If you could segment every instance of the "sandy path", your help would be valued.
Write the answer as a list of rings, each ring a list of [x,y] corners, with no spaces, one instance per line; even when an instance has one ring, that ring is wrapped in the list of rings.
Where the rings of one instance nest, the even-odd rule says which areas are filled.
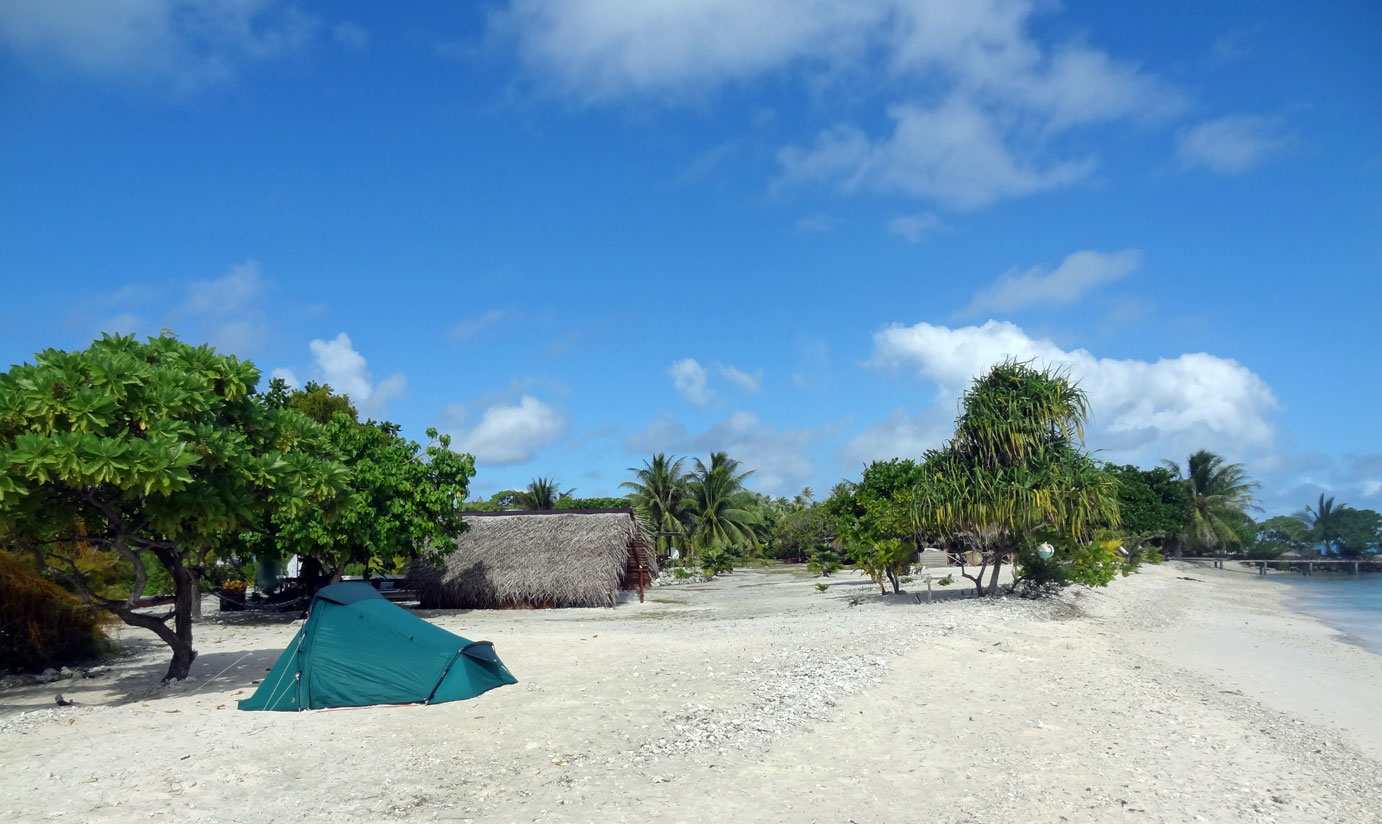
[[[743,571],[709,585],[658,589],[648,603],[606,610],[448,614],[433,619],[470,637],[491,639],[522,683],[471,701],[428,707],[285,714],[236,712],[232,700],[268,667],[296,627],[203,627],[197,673],[203,680],[247,653],[251,655],[220,678],[149,691],[165,659],[153,649],[68,692],[84,704],[134,694],[127,704],[29,712],[0,721],[0,812],[6,821],[430,821],[871,821],[1006,822],[1184,821],[1361,822],[1382,820],[1382,792],[1377,789],[1376,728],[1333,717],[1320,705],[1292,707],[1301,692],[1269,677],[1286,669],[1330,686],[1361,715],[1377,707],[1382,658],[1341,644],[1311,620],[1282,615],[1276,585],[1166,566],[1060,602],[936,603],[873,596],[865,582],[836,581],[824,595],[796,571]],[[0,711],[42,705],[54,690],[49,687],[0,692]]]

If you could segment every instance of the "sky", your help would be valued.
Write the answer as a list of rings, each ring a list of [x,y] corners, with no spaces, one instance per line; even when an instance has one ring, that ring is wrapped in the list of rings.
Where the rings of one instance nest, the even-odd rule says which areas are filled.
[[[472,494],[484,496],[544,475],[583,496],[612,494],[652,452],[702,457],[723,449],[755,471],[749,487],[777,496],[828,489],[874,460],[918,456],[951,434],[959,397],[974,376],[1010,356],[1066,370],[1087,390],[1093,412],[1086,445],[1105,460],[1151,466],[1205,447],[1247,468],[1266,514],[1299,510],[1322,492],[1358,507],[1382,508],[1378,318],[1382,302],[1382,6],[1364,1],[1112,4],[1039,0],[526,0],[392,4],[312,0],[6,0],[0,10],[0,364],[26,362],[44,348],[81,348],[101,333],[176,334],[252,360],[269,377],[328,383],[417,441],[434,425],[478,459]]]

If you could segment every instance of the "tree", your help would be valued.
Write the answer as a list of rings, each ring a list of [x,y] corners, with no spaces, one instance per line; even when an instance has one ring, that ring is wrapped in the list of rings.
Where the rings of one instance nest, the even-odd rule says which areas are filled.
[[[685,510],[686,480],[683,465],[684,459],[657,452],[639,468],[628,468],[635,476],[634,480],[622,482],[620,487],[629,490],[635,507],[645,519],[656,536],[659,555],[668,555],[674,539],[681,540],[684,547],[685,525],[688,518]]]
[[[1339,554],[1345,557],[1357,558],[1368,552],[1377,551],[1379,543],[1382,543],[1382,514],[1370,509],[1356,509],[1349,507],[1339,513],[1337,528],[1336,546]]]
[[[1186,522],[1181,534],[1182,544],[1194,551],[1216,551],[1243,544],[1235,528],[1235,524],[1241,524],[1247,510],[1255,507],[1253,493],[1258,484],[1249,478],[1241,464],[1226,464],[1221,456],[1204,449],[1189,456],[1184,474],[1176,463],[1168,460],[1162,464],[1181,481],[1187,493],[1188,503]]]
[[[1246,549],[1248,558],[1267,559],[1276,558],[1289,551],[1303,552],[1311,547],[1309,526],[1297,516],[1275,516],[1258,524],[1255,538]]]
[[[1308,506],[1295,516],[1308,525],[1310,538],[1317,544],[1323,545],[1326,554],[1337,554],[1340,547],[1340,527],[1349,509],[1347,504],[1335,506],[1334,497],[1327,497],[1322,492],[1315,507]]]
[[[134,337],[105,336],[81,352],[47,350],[0,376],[0,547],[30,554],[39,568],[53,574],[88,603],[116,614],[127,624],[154,632],[174,653],[164,680],[186,678],[195,655],[192,626],[194,604],[200,601],[199,576],[242,530],[256,528],[270,511],[292,511],[329,506],[344,489],[348,471],[332,458],[323,428],[295,409],[272,408],[254,393],[260,374],[253,364],[165,335],[139,343]],[[123,597],[102,596],[69,549],[79,546],[116,556],[130,566],[132,583]],[[175,601],[172,611],[160,617],[138,610],[150,575],[145,553],[151,554],[173,578]]]
[[[1149,542],[1165,547],[1179,541],[1188,521],[1189,499],[1187,490],[1174,473],[1163,466],[1145,470],[1131,465],[1116,466],[1108,465],[1104,468],[1118,480],[1118,497],[1121,526],[1130,550]]]
[[[540,477],[532,480],[526,489],[518,493],[517,502],[523,509],[544,511],[555,509],[559,500],[570,497],[575,490],[562,491],[558,483],[549,478]]]
[[[746,549],[754,540],[754,530],[761,519],[751,494],[743,486],[743,482],[753,471],[740,471],[740,462],[730,458],[723,452],[711,453],[709,466],[696,459],[695,466],[686,483],[686,495],[683,504],[690,522],[689,538],[693,549],[701,550],[711,547],[727,549]]]
[[[454,549],[456,538],[466,529],[461,506],[475,472],[473,456],[450,451],[450,437],[428,428],[429,443],[425,448],[399,435],[399,426],[386,422],[359,423],[353,407],[340,405],[327,387],[313,388],[309,386],[287,397],[283,403],[290,408],[303,408],[299,401],[307,397],[315,414],[328,415],[324,428],[337,458],[350,472],[342,504],[330,512],[311,507],[272,513],[265,533],[246,536],[251,547],[261,554],[301,556],[312,589],[339,580],[348,564],[363,564],[367,572],[393,571],[412,558],[423,557],[436,564]]]
[[[915,491],[913,505],[918,532],[933,529],[954,539],[975,541],[984,548],[984,561],[977,575],[961,574],[975,582],[977,595],[997,595],[999,573],[1007,553],[1033,559],[1038,541],[1051,542],[1069,563],[1092,563],[1084,551],[1099,529],[1118,525],[1117,482],[1080,449],[1088,410],[1086,394],[1061,373],[1033,368],[1029,363],[1009,361],[996,366],[976,380],[963,399],[954,437],[940,449],[928,451],[922,465],[924,479]],[[990,570],[989,582],[984,583],[985,570]]]

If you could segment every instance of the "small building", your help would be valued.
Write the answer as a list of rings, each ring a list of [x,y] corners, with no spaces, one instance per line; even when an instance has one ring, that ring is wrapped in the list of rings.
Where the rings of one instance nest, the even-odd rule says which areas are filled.
[[[408,581],[423,608],[478,609],[586,607],[613,607],[624,590],[638,591],[640,600],[657,573],[655,542],[632,509],[569,510],[543,511],[468,512],[463,516],[469,528],[457,539],[457,549],[446,558],[442,568],[420,561],[414,565]]]

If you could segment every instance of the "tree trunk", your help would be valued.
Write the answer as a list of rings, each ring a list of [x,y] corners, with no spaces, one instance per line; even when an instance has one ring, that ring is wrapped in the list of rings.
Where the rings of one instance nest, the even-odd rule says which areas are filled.
[[[886,573],[888,580],[891,585],[893,590],[893,594],[900,594],[900,585],[898,577],[894,570],[888,569]]]
[[[1002,559],[1003,555],[1002,551],[997,551],[994,556],[993,569],[986,594],[990,597],[996,597],[998,593],[998,580],[1000,571],[1003,563]]]
[[[175,654],[164,680],[180,680],[187,677],[193,660],[197,654],[193,647],[193,614],[201,599],[198,579],[194,571],[184,565],[181,558],[172,552],[159,553],[160,559],[173,577],[175,592],[173,627],[174,642],[169,642]]]

